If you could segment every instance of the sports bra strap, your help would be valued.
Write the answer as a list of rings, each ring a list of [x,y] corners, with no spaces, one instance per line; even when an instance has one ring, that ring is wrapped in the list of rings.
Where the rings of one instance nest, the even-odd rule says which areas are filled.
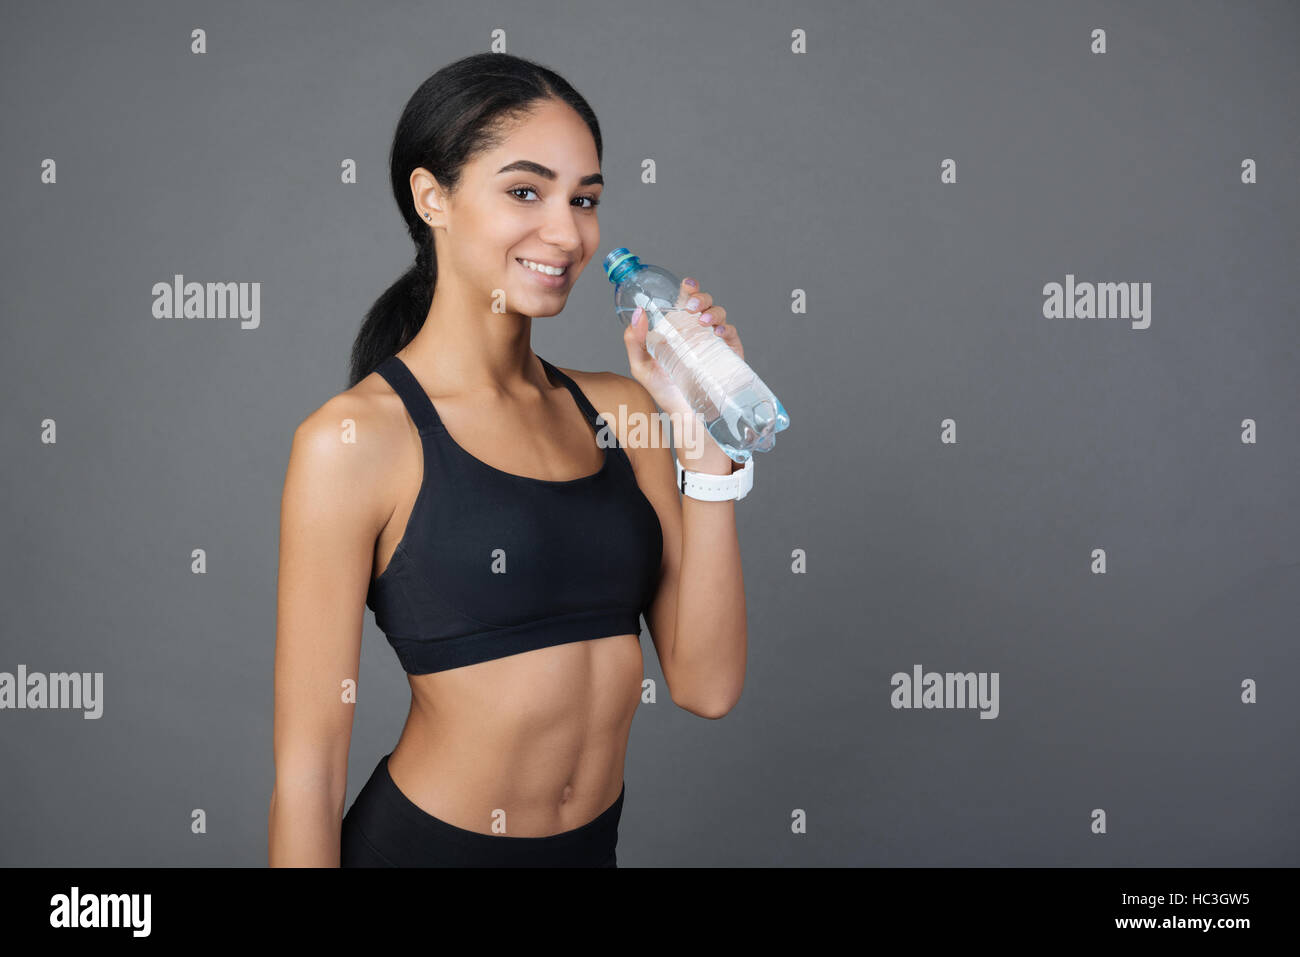
[[[400,397],[418,430],[422,434],[442,428],[441,421],[432,402],[422,386],[399,356],[393,355],[383,360],[374,370],[383,377]],[[572,378],[568,376],[542,357],[538,356],[549,375],[567,388],[593,428],[598,430],[606,423]]]
[[[398,356],[394,355],[383,360],[375,370],[384,378],[399,396],[420,433],[425,434],[441,427],[441,422],[433,405],[427,394],[406,365]]]
[[[605,424],[603,419],[581,390],[573,379],[562,372],[542,357],[538,356],[539,359],[550,374],[568,388],[582,411],[594,428],[598,430]]]

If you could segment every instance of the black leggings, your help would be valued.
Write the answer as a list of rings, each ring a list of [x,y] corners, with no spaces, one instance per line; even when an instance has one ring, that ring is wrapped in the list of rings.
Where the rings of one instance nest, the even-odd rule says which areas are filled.
[[[616,848],[625,787],[611,806],[589,822],[574,829],[547,836],[529,837],[486,834],[463,829],[438,819],[413,803],[396,785],[389,773],[386,754],[380,761],[342,820],[341,867],[617,867]]]

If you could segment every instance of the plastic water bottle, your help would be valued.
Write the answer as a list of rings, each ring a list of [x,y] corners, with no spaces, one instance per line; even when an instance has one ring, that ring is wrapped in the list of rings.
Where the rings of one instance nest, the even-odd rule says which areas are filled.
[[[606,276],[615,287],[615,313],[626,327],[638,306],[645,309],[647,322],[646,347],[687,399],[692,409],[702,417],[709,434],[733,461],[744,463],[755,452],[773,449],[776,434],[789,426],[789,416],[779,400],[742,358],[708,325],[698,322],[699,312],[688,311],[681,295],[681,280],[661,267],[643,263],[622,246],[610,252],[602,262]]]

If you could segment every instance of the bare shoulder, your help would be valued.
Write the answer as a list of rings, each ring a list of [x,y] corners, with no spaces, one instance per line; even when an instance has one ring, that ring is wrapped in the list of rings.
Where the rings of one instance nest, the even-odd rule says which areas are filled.
[[[406,415],[400,399],[380,376],[372,374],[348,389],[333,396],[304,418],[294,431],[286,487],[377,516],[383,512],[388,489],[379,477],[390,474],[405,450]]]
[[[382,446],[397,433],[401,421],[395,413],[402,410],[400,400],[380,376],[372,374],[348,389],[333,396],[303,419],[294,432],[294,444],[306,456],[326,462],[333,460],[342,466],[350,460],[352,446],[368,447],[370,452],[383,452]]]
[[[579,387],[615,435],[629,457],[639,478],[644,474],[669,475],[668,486],[672,486],[671,440],[663,425],[657,404],[642,384],[632,377],[612,372],[585,372],[561,368]],[[642,479],[643,488],[647,480]]]
[[[625,418],[630,412],[652,413],[657,410],[656,404],[646,389],[635,378],[610,371],[588,372],[558,367],[575,382],[597,410],[612,426],[614,419]],[[621,405],[626,411],[622,417],[617,414]]]

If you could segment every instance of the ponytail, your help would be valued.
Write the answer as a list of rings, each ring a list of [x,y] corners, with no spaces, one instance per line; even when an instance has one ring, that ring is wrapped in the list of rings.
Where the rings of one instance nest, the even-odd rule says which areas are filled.
[[[426,229],[422,233],[415,262],[371,306],[354,342],[349,373],[349,386],[354,385],[372,372],[386,358],[393,355],[407,345],[423,325],[431,305],[436,278],[436,259],[434,255],[432,232]]]

